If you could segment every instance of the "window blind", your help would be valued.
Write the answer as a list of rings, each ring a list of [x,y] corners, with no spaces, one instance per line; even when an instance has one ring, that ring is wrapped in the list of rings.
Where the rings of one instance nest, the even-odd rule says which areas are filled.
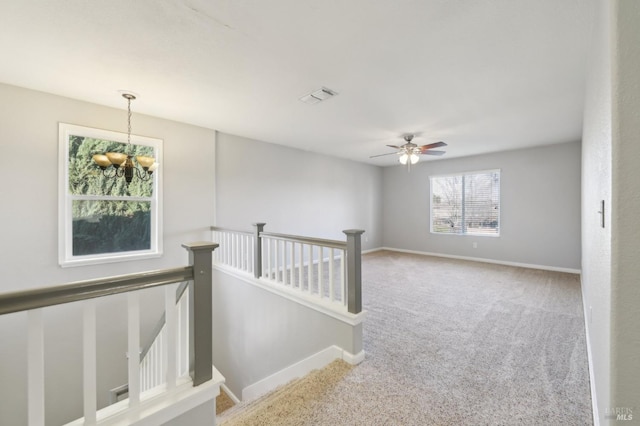
[[[444,176],[434,176],[430,177],[431,189],[431,232],[438,233],[484,235],[499,235],[500,209],[500,170],[495,170]]]

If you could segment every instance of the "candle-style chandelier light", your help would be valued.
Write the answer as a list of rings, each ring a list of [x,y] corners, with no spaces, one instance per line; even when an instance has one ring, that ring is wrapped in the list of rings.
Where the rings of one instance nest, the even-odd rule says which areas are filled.
[[[134,175],[140,180],[145,181],[151,179],[152,172],[157,169],[158,165],[153,157],[145,156],[136,156],[135,158],[138,165],[134,164],[131,147],[131,101],[136,99],[135,95],[128,93],[123,93],[122,96],[127,99],[128,117],[127,149],[128,154],[117,152],[107,152],[104,154],[95,154],[92,158],[102,171],[104,176],[110,179],[114,179],[124,177],[127,185],[132,181]]]

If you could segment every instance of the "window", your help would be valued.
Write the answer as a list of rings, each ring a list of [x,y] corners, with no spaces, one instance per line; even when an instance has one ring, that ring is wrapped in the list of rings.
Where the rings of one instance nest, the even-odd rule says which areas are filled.
[[[146,182],[135,176],[128,186],[123,177],[112,179],[104,176],[103,171],[93,162],[92,155],[108,152],[120,152],[135,156],[139,155],[152,156],[160,163],[162,158],[162,140],[131,135],[131,144],[127,145],[127,134],[60,123],[59,128],[59,186],[59,263],[63,266],[70,266],[138,259],[161,256],[161,183],[162,171],[159,167]],[[105,173],[114,174],[110,166]]]
[[[431,232],[444,234],[499,235],[500,215],[500,170],[485,171],[443,176],[430,176],[431,198]]]

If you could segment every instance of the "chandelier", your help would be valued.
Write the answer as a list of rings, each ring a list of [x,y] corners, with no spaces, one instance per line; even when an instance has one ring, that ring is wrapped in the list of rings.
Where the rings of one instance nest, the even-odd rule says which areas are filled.
[[[94,161],[101,169],[105,177],[112,179],[124,177],[127,185],[132,181],[134,174],[139,180],[146,181],[150,179],[153,171],[157,169],[158,165],[153,157],[145,156],[136,156],[135,158],[138,165],[134,164],[132,155],[118,152],[107,152],[104,154],[96,154],[92,157]],[[135,95],[128,93],[123,93],[122,96],[127,99],[128,117],[127,151],[131,153],[131,101],[136,99]]]

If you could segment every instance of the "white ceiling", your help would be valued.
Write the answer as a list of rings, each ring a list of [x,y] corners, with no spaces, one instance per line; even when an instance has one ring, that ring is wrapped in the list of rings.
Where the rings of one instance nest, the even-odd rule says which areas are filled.
[[[581,138],[586,59],[594,0],[134,0],[2,0],[0,14],[0,82],[21,86],[119,108],[126,108],[118,90],[128,90],[140,95],[132,107],[135,112],[181,121],[251,138],[380,165],[394,165],[395,155],[370,160],[368,156],[389,152],[385,144],[401,144],[403,133],[419,133],[418,145],[442,140],[448,143],[446,158],[538,145],[575,141]],[[303,104],[298,98],[323,86],[337,91],[340,95],[316,105]]]

